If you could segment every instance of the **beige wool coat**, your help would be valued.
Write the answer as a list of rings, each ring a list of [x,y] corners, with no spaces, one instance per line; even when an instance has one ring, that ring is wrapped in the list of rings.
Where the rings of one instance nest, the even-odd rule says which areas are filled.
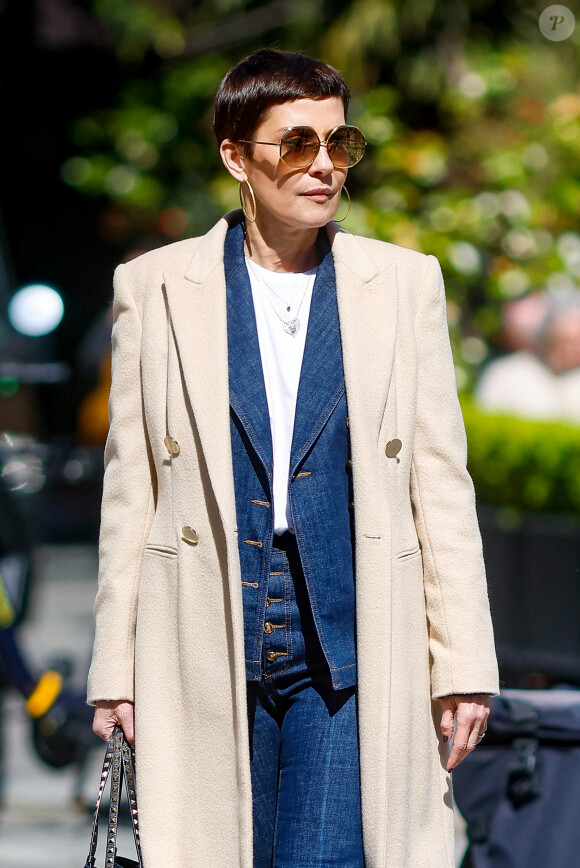
[[[252,813],[244,657],[242,596],[230,438],[224,239],[233,212],[202,237],[182,241],[144,255],[117,269],[115,280],[111,425],[107,444],[94,653],[89,679],[88,701],[135,699],[137,778],[145,868],[252,868]],[[448,336],[442,275],[436,258],[348,233],[331,223],[327,228],[334,258],[352,453],[355,514],[357,656],[363,832],[366,868],[453,868],[451,781],[445,769],[448,749],[440,740],[440,696],[459,693],[498,692],[498,682],[482,555]],[[402,442],[398,455],[389,458],[384,447],[395,438]],[[179,446],[172,454],[164,442],[168,434]]]

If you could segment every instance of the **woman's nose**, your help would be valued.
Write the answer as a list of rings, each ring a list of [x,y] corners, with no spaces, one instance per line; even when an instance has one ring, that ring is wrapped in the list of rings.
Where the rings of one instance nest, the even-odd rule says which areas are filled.
[[[310,167],[310,172],[318,174],[328,174],[334,170],[334,166],[329,156],[326,143],[321,143],[320,147],[315,159]]]

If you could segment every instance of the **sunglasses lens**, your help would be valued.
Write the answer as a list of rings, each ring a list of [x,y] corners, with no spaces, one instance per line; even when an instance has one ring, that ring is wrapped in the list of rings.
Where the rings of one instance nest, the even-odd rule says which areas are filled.
[[[315,159],[319,149],[320,144],[315,132],[311,128],[305,127],[306,128],[295,127],[283,135],[281,142],[281,159],[289,166],[297,168],[305,167],[311,164]]]
[[[348,168],[357,164],[363,157],[365,150],[365,142],[363,134],[357,127],[346,125],[338,128],[329,138],[328,143],[328,154],[335,167],[340,168]]]
[[[314,162],[320,149],[320,141],[315,131],[309,127],[294,127],[286,132],[281,139],[280,150],[280,155],[285,164],[293,168],[306,168]],[[365,141],[362,132],[355,126],[343,125],[335,130],[329,138],[326,144],[329,157],[336,168],[348,168],[357,164],[363,157],[365,150]]]

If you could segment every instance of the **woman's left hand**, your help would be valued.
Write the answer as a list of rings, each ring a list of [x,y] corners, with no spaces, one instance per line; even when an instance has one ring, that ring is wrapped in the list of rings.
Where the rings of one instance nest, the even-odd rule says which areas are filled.
[[[455,719],[455,736],[452,750],[447,763],[447,770],[452,771],[481,741],[480,735],[486,731],[488,718],[491,706],[491,699],[489,695],[483,694],[468,695],[452,695],[441,698],[442,708],[441,729],[444,740],[449,741],[453,735]]]

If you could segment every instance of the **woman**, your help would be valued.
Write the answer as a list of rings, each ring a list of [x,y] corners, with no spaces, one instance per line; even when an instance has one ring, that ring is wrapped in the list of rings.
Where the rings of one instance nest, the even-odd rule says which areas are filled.
[[[349,93],[338,71],[303,55],[269,50],[258,51],[228,72],[215,98],[214,125],[224,165],[239,185],[243,210],[226,215],[208,234],[147,254],[116,270],[110,436],[107,444],[94,655],[89,681],[89,701],[96,705],[94,730],[106,738],[117,720],[131,739],[135,719],[142,840],[146,868],[340,866],[347,868],[443,868],[454,864],[449,772],[484,735],[490,700],[498,685],[482,558],[447,331],[442,277],[435,258],[343,232],[334,222],[347,173],[365,153],[362,133],[345,122]]]

